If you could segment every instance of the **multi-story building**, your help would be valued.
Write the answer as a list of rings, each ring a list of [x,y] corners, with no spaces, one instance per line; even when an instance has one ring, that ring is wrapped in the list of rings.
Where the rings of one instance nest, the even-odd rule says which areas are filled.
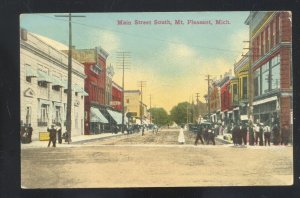
[[[231,95],[235,119],[236,123],[238,121],[243,121],[248,120],[248,110],[247,112],[248,106],[248,96],[249,84],[248,80],[249,72],[249,52],[247,52],[238,62],[234,64],[235,81],[231,83]],[[236,89],[237,86],[237,91]]]
[[[141,123],[141,117],[143,121],[144,124],[145,122],[149,116],[147,109],[147,105],[141,102],[140,100],[141,94],[140,90],[125,90],[124,93],[124,105],[125,111],[127,115],[131,115],[131,122],[136,123]]]
[[[214,122],[220,122],[221,120],[221,113],[220,115],[221,109],[221,98],[220,93],[219,80],[215,80],[212,84],[210,91],[210,111],[211,121]]]
[[[223,122],[227,125],[228,124],[232,121],[233,116],[232,115],[231,98],[230,91],[230,81],[231,77],[227,75],[228,76],[224,76],[224,78],[219,82],[221,97],[221,118]]]
[[[112,65],[109,65],[106,70],[106,78],[105,99],[105,103],[106,105],[110,105],[110,104],[112,100],[112,85],[113,81],[112,79],[114,75],[114,69]]]
[[[112,107],[114,109],[121,112],[123,108],[122,104],[123,94],[123,88],[113,81],[112,84],[112,99],[110,104]]]
[[[293,81],[292,76],[292,31],[291,27],[292,23],[291,18],[291,12],[286,11],[264,12],[252,11],[245,22],[245,24],[249,25],[250,43],[250,68],[253,75],[251,79],[249,79],[253,86],[250,98],[252,100],[253,112],[253,118],[254,122],[260,122],[273,124],[275,122],[279,122],[280,126],[288,125],[292,122],[291,115],[293,111],[292,106],[293,97],[292,92]]]
[[[21,122],[25,124],[30,124],[33,128],[33,140],[38,139],[39,135],[39,132],[46,132],[48,127],[53,124],[61,124],[63,132],[65,132],[65,126],[67,102],[68,57],[67,55],[56,49],[56,46],[51,45],[50,39],[46,40],[38,35],[36,35],[26,31],[25,29],[21,29],[20,40],[20,80]],[[84,66],[76,60],[72,59],[72,111],[71,116],[72,124],[72,136],[81,135],[84,131],[84,98],[87,94],[84,90],[84,80],[86,76],[84,72]]]
[[[106,79],[107,75],[106,68],[106,60],[109,54],[105,50],[100,47],[96,47],[93,49],[73,49],[72,56],[84,65],[84,71],[87,76],[85,80],[85,90],[89,94],[85,99],[85,134],[96,134],[104,131],[105,127],[109,122],[101,110],[105,110],[106,108],[105,94],[106,88]]]

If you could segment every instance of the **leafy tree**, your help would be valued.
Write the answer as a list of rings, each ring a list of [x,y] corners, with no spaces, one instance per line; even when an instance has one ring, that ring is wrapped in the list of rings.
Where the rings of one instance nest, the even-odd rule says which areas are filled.
[[[148,111],[150,111],[152,118],[152,123],[153,123],[159,126],[162,126],[170,123],[169,115],[168,114],[166,110],[162,108],[152,108]]]
[[[178,125],[185,124],[187,120],[187,113],[189,113],[189,120],[192,122],[191,118],[190,109],[192,107],[190,103],[186,102],[182,102],[173,107],[170,112],[171,119]],[[187,108],[189,108],[189,111],[187,111]]]

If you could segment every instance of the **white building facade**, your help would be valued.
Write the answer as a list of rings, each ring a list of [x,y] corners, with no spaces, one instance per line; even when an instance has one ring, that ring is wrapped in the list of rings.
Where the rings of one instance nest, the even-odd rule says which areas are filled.
[[[63,133],[67,130],[65,126],[67,103],[67,78],[68,56],[40,38],[37,35],[30,33],[21,28],[20,41],[20,107],[21,123],[26,124],[31,124],[33,130],[32,139],[35,140],[39,139],[39,132],[46,132],[48,127],[49,127],[53,124],[61,124]],[[72,59],[72,110],[71,114],[72,126],[72,136],[84,134],[84,96],[88,94],[84,90],[84,80],[86,77],[84,73],[84,66],[76,60]]]

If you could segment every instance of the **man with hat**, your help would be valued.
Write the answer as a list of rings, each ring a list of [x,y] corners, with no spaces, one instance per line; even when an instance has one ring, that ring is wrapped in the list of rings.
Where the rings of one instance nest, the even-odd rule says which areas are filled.
[[[55,130],[53,123],[51,126],[51,129],[47,128],[47,130],[49,133],[49,139],[48,148],[50,145],[52,141],[53,147],[56,147],[56,128]]]

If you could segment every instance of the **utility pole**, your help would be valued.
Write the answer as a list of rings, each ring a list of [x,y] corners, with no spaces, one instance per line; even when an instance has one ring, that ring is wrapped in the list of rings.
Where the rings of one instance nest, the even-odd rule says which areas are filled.
[[[140,86],[141,92],[141,99],[140,114],[141,123],[143,126],[143,87],[147,86],[146,85],[146,81],[138,81],[138,85]],[[142,135],[144,135],[144,128],[142,131]]]
[[[129,63],[128,59],[130,59],[130,52],[126,52],[122,51],[124,52],[117,52],[117,57],[118,61],[117,63],[118,67],[116,68],[121,69],[122,69],[122,91],[123,89],[122,98],[122,125],[121,130],[122,128],[122,133],[124,133],[124,113],[125,115],[124,106],[124,97],[125,87],[124,83],[125,69],[129,69]]]
[[[72,121],[71,117],[72,105],[72,20],[71,22],[72,17],[84,17],[86,16],[76,15],[71,15],[71,13],[68,14],[70,15],[55,15],[55,17],[68,17],[69,19],[69,41],[68,60],[68,80],[67,99],[67,105],[66,124],[66,128],[68,136],[68,140],[67,138],[68,144],[71,142],[72,142],[71,136],[71,132],[72,126],[71,128]]]
[[[151,116],[151,111],[149,111],[150,115],[150,124],[152,124],[152,116],[151,118],[152,114]],[[151,110],[151,93],[150,96],[150,105],[149,109]]]
[[[204,80],[207,80],[208,84],[208,92],[207,90],[208,94],[207,98],[208,100],[208,111],[209,121],[211,121],[210,114],[210,76],[208,73],[207,77],[208,78]]]
[[[196,105],[196,111],[195,112],[196,116],[195,120],[197,123],[200,114],[199,109],[199,99],[200,95],[199,97],[200,93],[196,93],[196,100],[197,104]]]

